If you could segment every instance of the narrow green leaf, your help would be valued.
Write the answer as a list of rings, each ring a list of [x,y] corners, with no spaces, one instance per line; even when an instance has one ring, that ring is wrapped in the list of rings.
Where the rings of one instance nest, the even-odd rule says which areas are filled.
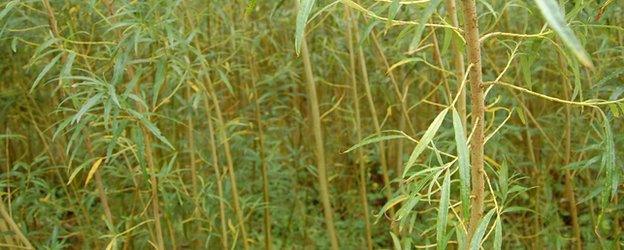
[[[431,141],[437,132],[443,121],[449,109],[447,108],[442,110],[430,125],[421,139],[414,149],[409,158],[405,166],[404,171],[402,176],[405,177],[407,173],[410,169],[416,162],[421,153],[424,151],[427,146]]]
[[[33,83],[31,88],[30,91],[32,93],[39,83],[50,69],[56,64],[61,57],[62,54],[59,54],[51,60],[42,70],[37,77]]]
[[[620,111],[618,105],[613,103],[610,103],[608,106],[610,110],[614,117],[616,117],[616,118],[620,117]]]
[[[603,125],[605,132],[604,146],[605,148],[603,152],[602,165],[606,174],[606,181],[604,181],[603,199],[602,202],[603,209],[605,208],[608,202],[609,198],[613,198],[617,194],[617,190],[620,176],[619,169],[616,165],[616,158],[615,151],[614,138],[611,126],[608,119],[603,120]]]
[[[138,126],[134,126],[132,130],[133,140],[136,144],[137,149],[136,150],[136,157],[137,159],[140,164],[143,176],[147,181],[149,177],[146,164],[145,153],[145,148],[146,146],[144,142],[144,139],[142,131]]]
[[[68,56],[64,66],[63,65],[63,69],[61,71],[61,76],[62,78],[71,76],[71,73],[72,67],[76,57],[76,53],[75,53],[72,51],[71,51]]]
[[[458,159],[460,182],[460,193],[462,204],[462,211],[465,219],[469,217],[470,202],[469,198],[470,192],[470,171],[469,150],[467,145],[467,141],[461,119],[456,109],[453,108],[453,123],[454,129],[455,139],[458,155]]]
[[[581,81],[580,69],[579,64],[576,60],[567,60],[571,62],[570,67],[572,68],[574,83],[574,88],[573,93],[571,97],[571,100],[575,100],[578,96],[582,100],[584,99],[583,94],[583,89]]]
[[[402,250],[402,249],[399,238],[394,234],[395,233],[390,232],[393,242],[394,248],[396,250]]]
[[[589,56],[583,47],[580,42],[566,22],[565,23],[564,15],[555,0],[535,0],[536,3],[542,14],[551,28],[557,33],[564,43],[575,55],[584,66],[591,68],[593,68],[593,64]]]
[[[120,82],[123,77],[124,71],[126,66],[128,55],[128,50],[123,50],[125,51],[120,52],[120,54],[118,57],[113,70],[113,75],[110,84],[114,86],[115,86]]]
[[[58,40],[53,37],[40,44],[33,54],[33,58],[40,56],[40,53],[47,49],[49,47],[57,41]],[[43,54],[45,54],[44,52]]]
[[[440,0],[431,0],[428,5],[424,12],[420,17],[418,25],[417,25],[415,34],[411,42],[409,47],[409,51],[415,51],[420,43],[420,42],[425,26],[425,25],[435,11],[438,6],[442,1]]]
[[[99,102],[103,95],[102,93],[98,93],[87,100],[80,109],[75,115],[72,122],[73,123],[79,122],[81,118],[85,113]]]
[[[218,69],[217,72],[219,76],[219,78],[223,81],[227,88],[230,93],[230,94],[234,94],[234,89],[227,76],[222,70]]]
[[[52,138],[53,141],[57,138],[60,133],[64,131],[64,130],[72,121],[72,119],[64,119],[59,125],[55,131]]]
[[[471,250],[478,250],[480,249],[481,241],[482,241],[485,234],[485,232],[493,214],[494,214],[496,210],[492,209],[482,218],[471,240],[470,247]]]
[[[295,50],[297,55],[299,55],[305,31],[305,27],[307,23],[310,13],[314,5],[315,0],[301,0],[299,6],[296,22],[295,41]]]
[[[156,125],[151,122],[141,114],[131,109],[126,110],[133,116],[141,121],[146,128],[155,136],[162,142],[164,143],[172,149],[175,149],[171,143],[163,136],[161,132]],[[145,145],[148,146],[150,145]]]
[[[125,91],[124,89],[123,98],[124,100],[131,94],[142,75],[144,70],[143,68],[139,67],[135,73],[134,77],[130,81],[127,85]]]
[[[457,223],[455,230],[457,237],[457,241],[458,249],[467,249],[467,242],[466,237],[467,239],[466,232],[461,225],[462,224]]]
[[[79,172],[83,170],[84,166],[84,164],[74,169],[70,175],[66,184],[67,185],[71,184],[71,183],[75,177],[76,177]]]
[[[14,0],[7,3],[2,11],[0,11],[0,20],[10,12],[13,8],[15,6],[18,4],[18,1]]]
[[[167,165],[159,171],[158,175],[156,176],[160,179],[167,177],[171,172],[173,168],[173,166],[177,158],[177,153],[174,153],[174,154]]]
[[[502,223],[500,217],[495,221],[495,232],[494,236],[493,249],[498,250],[500,250],[502,247]]]
[[[395,139],[399,139],[406,138],[406,136],[402,135],[393,135],[379,136],[375,135],[373,136],[365,139],[351,147],[342,153],[348,153],[360,147],[370,144],[382,141],[390,140]]]
[[[119,99],[117,95],[115,86],[111,84],[109,84],[107,85],[108,89],[108,92],[109,96],[113,102],[114,102],[117,107],[121,107],[121,105],[119,101]]]
[[[110,159],[113,154],[113,150],[117,144],[117,141],[126,127],[127,122],[122,122],[117,120],[113,120],[112,125],[111,132],[112,130],[112,137],[109,141],[106,150],[106,158],[107,158],[106,162],[110,162],[111,159]],[[118,115],[118,110],[114,112],[115,117],[116,116]]]
[[[361,31],[360,40],[356,42],[358,42],[358,46],[360,46],[361,47],[368,38],[370,35],[370,34],[374,28],[380,21],[376,20],[372,20],[366,27],[366,28]]]
[[[532,74],[531,67],[533,64],[533,56],[529,55],[527,56],[520,57],[520,63],[523,79],[526,83],[529,89],[532,87]]]
[[[440,202],[438,210],[438,218],[437,222],[436,231],[437,249],[441,250],[446,249],[446,241],[445,239],[448,211],[450,195],[450,174],[448,169],[447,169],[444,180],[442,185],[440,197]]]
[[[390,209],[392,207],[393,207],[399,203],[410,198],[408,195],[402,194],[404,195],[402,195],[395,197],[386,203],[381,209],[378,215],[375,216],[379,217],[382,217],[384,213]]]
[[[417,195],[413,195],[408,201],[404,203],[404,204],[396,213],[396,220],[400,221],[401,220],[406,216],[413,212],[412,209],[417,205],[420,200],[420,196]]]
[[[388,19],[386,23],[386,28],[390,27],[392,22],[398,13],[398,12],[400,8],[400,1],[398,0],[392,0],[392,1],[389,7],[388,14]]]
[[[501,214],[508,213],[523,212],[527,212],[534,213],[535,211],[524,207],[512,206],[513,207],[509,207],[505,208]]]
[[[152,96],[152,103],[155,107],[157,104],[158,98],[160,91],[161,88],[165,81],[165,75],[166,63],[164,59],[157,62],[156,66],[156,70],[154,80],[154,84]]]
[[[508,177],[508,166],[506,161],[505,160],[502,164],[501,168],[498,175],[499,181],[499,185],[500,191],[503,197],[503,201],[505,201],[507,197],[509,188]]]
[[[599,86],[600,86],[621,75],[624,74],[624,68],[623,68],[612,71],[610,74],[609,74],[603,78],[594,85]]]

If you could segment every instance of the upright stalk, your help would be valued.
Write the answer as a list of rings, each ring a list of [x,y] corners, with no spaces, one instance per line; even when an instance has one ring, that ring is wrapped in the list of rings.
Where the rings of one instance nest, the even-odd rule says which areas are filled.
[[[209,102],[208,97],[208,93],[207,95],[203,100],[209,131],[209,140],[212,163],[215,173],[215,178],[217,186],[217,190],[219,197],[219,208],[221,228],[221,240],[223,249],[228,249],[228,236],[227,231],[225,209],[225,205],[223,191],[223,186],[221,178],[221,174],[218,157],[217,146],[215,139],[215,131],[214,126],[212,120]],[[203,92],[206,92],[205,88]]]
[[[472,124],[474,131],[471,141],[471,163],[472,167],[471,172],[472,185],[471,198],[471,211],[468,235],[468,239],[471,239],[483,215],[484,197],[484,114],[484,97],[482,81],[482,71],[479,36],[478,21],[475,0],[462,0],[464,16],[465,35],[467,43],[467,53],[469,62],[473,65],[469,71],[470,77],[472,112]]]
[[[458,90],[462,82],[465,73],[464,70],[464,58],[462,53],[455,39],[451,39],[451,46],[454,64],[455,77],[457,84]],[[466,88],[461,88],[458,100],[457,101],[457,109],[464,129],[468,128],[467,127],[466,104]],[[445,2],[448,16],[450,20],[453,27],[459,27],[459,23],[457,15],[457,9],[455,0],[446,0]]]
[[[582,242],[580,228],[578,220],[578,212],[575,198],[573,177],[571,172],[569,169],[565,169],[565,197],[568,202],[570,215],[572,224],[575,244],[574,245],[576,250],[582,250]],[[571,129],[572,131],[571,120],[571,109],[570,105],[565,105],[566,125],[565,123],[564,148],[565,152],[564,159],[564,167],[571,163],[571,142],[572,136]],[[569,100],[570,96],[569,89],[569,83],[565,77],[564,90],[566,99]],[[563,66],[564,64],[563,58],[560,58],[560,62]],[[565,67],[560,67],[563,69]]]
[[[250,73],[253,93],[254,115],[255,117],[258,135],[258,142],[257,146],[259,154],[261,167],[261,172],[263,184],[264,215],[265,250],[269,250],[272,249],[271,224],[271,215],[269,206],[270,202],[269,191],[269,187],[268,166],[265,155],[265,147],[264,128],[262,123],[261,108],[258,100],[259,96],[256,84],[257,75],[258,75],[255,62],[256,60],[252,49],[250,53],[249,62],[251,74]]]
[[[381,125],[378,119],[377,112],[375,106],[369,81],[365,55],[363,51],[362,46],[358,46],[357,49],[358,60],[360,68],[361,79],[365,89],[365,93],[372,119],[375,131],[377,135],[381,135]],[[384,184],[384,194],[387,200],[390,201],[392,197],[392,189],[390,185],[390,181],[386,156],[386,149],[385,144],[382,140],[377,143],[379,149],[380,163],[382,170],[382,176]],[[359,31],[356,25],[353,25],[353,31],[355,34],[356,41],[360,41]],[[394,218],[394,209],[392,206],[388,211],[390,218]],[[391,227],[394,233],[398,235],[398,228],[391,224]]]
[[[406,96],[408,91],[405,91],[405,83],[399,84],[394,74],[394,71],[390,71],[390,65],[382,48],[380,44],[379,40],[375,31],[373,30],[371,33],[373,44],[386,70],[390,80],[392,84],[400,104],[400,109],[402,114],[399,119],[399,129],[404,132],[406,128],[408,128],[411,136],[416,136],[416,130],[415,130],[410,117],[408,113],[407,100]],[[400,175],[403,171],[403,151],[404,145],[403,140],[396,140],[396,150],[397,150],[395,163],[396,165],[396,172]]]
[[[211,135],[210,140],[213,165],[217,179],[217,186],[219,195],[222,199],[220,201],[220,206],[222,237],[222,244],[225,250],[228,244],[225,220],[225,206],[223,200],[223,188],[220,179],[220,172],[218,168],[218,155],[216,150],[217,146],[214,137],[215,130],[212,123],[210,115],[210,106],[208,100],[210,100],[213,104],[217,120],[218,137],[223,145],[227,166],[227,170],[231,184],[233,203],[233,209],[241,231],[243,246],[245,250],[249,249],[249,245],[242,208],[241,209],[236,176],[234,169],[234,164],[228,137],[224,120],[221,112],[220,103],[216,95],[210,75],[206,74],[204,78],[204,85],[203,87],[205,95],[204,105],[206,110],[209,128]],[[195,48],[201,51],[201,47],[197,35],[193,41]],[[189,24],[194,28],[196,27],[194,20],[187,14]],[[208,69],[206,62],[203,61],[204,70]]]
[[[158,183],[156,175],[157,171],[153,156],[152,147],[151,149],[152,141],[151,134],[144,126],[140,126],[144,137],[145,149],[145,156],[147,161],[147,165],[150,172],[150,176],[152,207],[152,211],[155,222],[157,243],[157,248],[160,250],[165,250],[162,228],[160,218],[160,209],[158,193]],[[145,112],[144,110],[140,110],[141,114]],[[137,104],[137,106],[142,108],[143,106]]]
[[[302,39],[301,54],[303,60],[306,82],[308,100],[311,112],[312,126],[315,142],[315,149],[317,165],[317,174],[319,185],[320,196],[323,207],[324,214],[327,233],[331,243],[331,248],[334,250],[338,250],[339,246],[333,218],[333,210],[330,201],[330,197],[327,178],[323,140],[320,117],[319,106],[316,89],[314,77],[312,72],[312,68],[306,40],[305,37]]]
[[[107,221],[111,226],[114,225],[113,219],[109,204],[104,188],[100,171],[95,171],[95,180],[97,192],[103,208]],[[43,0],[43,4],[48,16],[48,20],[51,32],[54,37],[60,39],[61,37],[59,30],[58,25],[54,11],[49,1],[50,0]],[[89,137],[87,136],[85,141],[87,149],[88,155],[92,155],[91,143]],[[67,59],[67,55],[62,51],[61,62],[64,63]],[[63,49],[63,46],[61,42],[58,42],[57,46],[61,49]],[[63,162],[65,162],[63,153],[59,153]],[[61,90],[64,94],[65,88],[62,86]],[[69,197],[69,194],[66,188],[64,188],[66,192]],[[74,90],[70,89],[68,90],[71,92]],[[58,99],[55,103],[59,103]],[[59,175],[57,171],[57,175]]]
[[[234,173],[234,163],[228,138],[227,136],[225,123],[221,111],[219,101],[215,93],[212,85],[212,81],[209,76],[206,76],[206,83],[209,97],[210,97],[214,106],[217,119],[218,133],[225,153],[229,176],[232,187],[232,196],[234,205],[234,209],[241,232],[244,249],[249,249],[249,245],[242,208],[241,209],[235,171]]]
[[[440,50],[439,43],[437,38],[436,31],[434,27],[431,28],[432,32],[431,38],[433,43],[433,56],[434,60],[439,64],[440,69],[444,70],[445,67],[443,61],[442,56]],[[446,71],[439,71],[440,77],[445,89],[446,94],[445,97],[447,103],[451,103],[452,99],[452,95],[448,82],[447,75]]]
[[[109,203],[108,200],[104,187],[100,171],[102,170],[98,169],[95,173],[95,182],[98,195],[102,204],[103,209],[108,222],[111,226],[114,225],[112,213],[110,209]],[[85,140],[85,144],[87,151],[88,155],[94,156],[91,142],[88,133],[86,133]]]
[[[193,109],[189,106],[189,112],[187,122],[187,136],[189,155],[189,162],[191,173],[192,195],[194,200],[198,197],[197,177],[196,163],[195,150],[194,127],[193,114]],[[191,99],[191,88],[190,84],[186,87],[185,96],[190,103]]]
[[[349,52],[350,68],[350,77],[353,102],[353,105],[355,116],[354,122],[356,134],[356,141],[358,142],[362,141],[361,121],[359,102],[359,98],[357,89],[355,53],[353,43],[353,24],[351,21],[350,7],[345,5],[345,15],[347,26],[347,40]],[[366,239],[367,249],[372,250],[373,248],[371,226],[369,216],[369,211],[366,186],[366,169],[364,155],[361,148],[357,149],[357,160],[359,168],[359,184],[358,186],[364,215]]]
[[[18,225],[14,222],[6,208],[5,209],[4,202],[0,199],[0,215],[4,221],[6,223],[7,223],[10,228],[20,241],[24,244],[27,249],[35,249],[28,239],[25,236],[22,232]]]

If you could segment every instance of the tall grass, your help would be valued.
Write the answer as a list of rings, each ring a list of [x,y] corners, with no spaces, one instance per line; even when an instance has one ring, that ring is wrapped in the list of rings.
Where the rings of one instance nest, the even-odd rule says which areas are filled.
[[[0,248],[15,249],[398,249],[570,249],[622,249],[622,145],[624,29],[624,8],[620,1],[527,1],[421,0],[179,1],[150,0],[142,1],[9,0],[0,2],[0,48],[0,166]]]

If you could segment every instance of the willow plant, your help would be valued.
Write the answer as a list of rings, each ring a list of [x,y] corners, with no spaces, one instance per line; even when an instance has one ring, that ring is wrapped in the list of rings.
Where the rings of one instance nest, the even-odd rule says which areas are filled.
[[[331,0],[265,1],[147,1],[9,0],[0,2],[0,122],[0,248],[7,249],[389,249],[622,249],[622,130],[623,102],[624,9],[618,1]]]

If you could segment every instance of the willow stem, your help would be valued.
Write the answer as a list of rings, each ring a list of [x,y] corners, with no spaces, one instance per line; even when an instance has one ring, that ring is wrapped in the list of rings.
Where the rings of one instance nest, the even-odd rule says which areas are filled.
[[[469,63],[475,66],[470,68],[469,76],[471,88],[472,116],[472,124],[474,131],[471,141],[471,163],[472,167],[471,172],[472,185],[471,198],[471,210],[468,234],[468,239],[471,239],[483,215],[484,199],[484,126],[485,122],[484,111],[485,110],[482,77],[482,71],[480,46],[479,39],[478,16],[477,16],[475,0],[462,0],[467,46],[467,52]]]
[[[334,250],[338,250],[339,246],[333,218],[333,211],[330,200],[329,187],[327,179],[327,173],[325,161],[325,156],[319,108],[318,100],[315,83],[306,40],[304,35],[301,48],[301,55],[303,59],[308,99],[311,112],[312,125],[315,142],[315,149],[317,165],[317,175],[319,184],[320,196],[322,202],[324,214],[327,233],[331,243],[331,248]]]
[[[349,51],[351,88],[353,97],[353,105],[355,116],[354,123],[356,134],[356,141],[359,142],[362,140],[361,122],[361,118],[358,93],[357,88],[355,51],[353,44],[353,22],[350,21],[352,17],[348,6],[345,6],[345,17],[347,25],[347,38]],[[366,185],[366,168],[364,155],[361,148],[357,148],[357,161],[359,169],[359,184],[358,186],[364,215],[366,239],[367,249],[372,250],[373,249],[371,225],[369,215],[369,210]]]
[[[229,142],[226,131],[226,127],[220,107],[219,101],[212,86],[212,81],[209,76],[206,76],[206,82],[208,93],[207,93],[210,97],[214,106],[217,120],[218,132],[226,157],[227,169],[232,187],[232,195],[234,206],[234,211],[240,227],[243,244],[244,249],[249,249],[248,237],[247,234],[242,208],[240,204],[240,200],[239,195],[236,177],[234,170],[234,163]]]

